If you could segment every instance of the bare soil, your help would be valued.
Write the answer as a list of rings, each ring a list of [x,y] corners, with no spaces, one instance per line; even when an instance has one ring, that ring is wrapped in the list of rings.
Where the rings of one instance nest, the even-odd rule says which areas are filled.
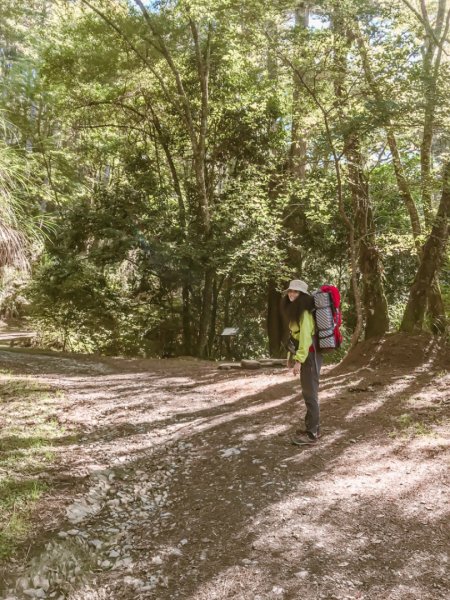
[[[37,508],[33,534],[15,559],[2,566],[3,598],[130,599],[243,600],[300,599],[434,600],[450,597],[449,562],[450,350],[437,340],[426,336],[395,335],[361,344],[337,366],[324,368],[321,384],[322,438],[314,447],[299,448],[289,444],[290,433],[303,422],[304,409],[298,382],[288,370],[271,368],[257,371],[219,371],[216,364],[191,359],[149,360],[108,359],[16,350],[0,350],[0,368],[65,391],[56,413],[67,434],[58,441],[56,463],[39,476],[51,485]],[[58,561],[70,546],[72,554],[73,572],[63,570]],[[32,581],[38,570],[50,581]],[[67,581],[53,577],[55,572],[66,573]]]

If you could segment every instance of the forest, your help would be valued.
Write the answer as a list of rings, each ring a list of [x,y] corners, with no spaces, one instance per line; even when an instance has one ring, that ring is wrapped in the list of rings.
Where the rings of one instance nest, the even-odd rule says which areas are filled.
[[[450,0],[4,0],[0,0],[0,600],[448,600],[450,403]],[[342,316],[342,345],[327,354],[313,343],[321,334],[319,298],[336,301],[339,290],[341,313],[331,312],[334,326]]]
[[[4,2],[0,10],[0,138],[0,260],[2,265],[0,319],[24,322],[38,332],[41,347],[110,355],[222,357],[226,349],[220,335],[225,326],[240,329],[232,350],[239,356],[283,354],[284,327],[279,314],[281,292],[291,278],[302,278],[314,289],[325,283],[337,285],[343,298],[345,348],[390,331],[446,333],[450,306],[450,262],[447,244],[450,203],[449,181],[450,13],[447,1],[328,0],[309,2],[247,0],[113,1],[103,0]]]

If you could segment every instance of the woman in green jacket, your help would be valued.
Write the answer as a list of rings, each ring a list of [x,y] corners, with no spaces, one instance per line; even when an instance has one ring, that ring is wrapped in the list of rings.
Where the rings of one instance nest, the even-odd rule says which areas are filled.
[[[320,353],[315,351],[315,324],[312,312],[314,305],[313,298],[308,292],[308,285],[302,280],[292,280],[282,301],[282,311],[289,325],[291,344],[295,347],[290,349],[288,357],[288,364],[294,361],[293,373],[296,377],[300,376],[302,393],[306,408],[305,423],[305,428],[297,430],[292,442],[297,445],[315,444],[320,436],[320,412],[318,396],[320,372],[322,364],[322,357]]]

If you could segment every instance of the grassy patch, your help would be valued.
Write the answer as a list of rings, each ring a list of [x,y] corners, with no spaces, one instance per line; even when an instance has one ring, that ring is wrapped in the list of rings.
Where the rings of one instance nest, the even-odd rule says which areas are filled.
[[[37,502],[48,487],[40,478],[48,465],[55,459],[54,446],[56,441],[65,432],[58,424],[56,417],[56,407],[62,396],[59,391],[28,378],[20,378],[3,371],[0,376],[0,558],[4,559],[12,555],[17,547],[26,537],[28,533],[32,514]]]
[[[14,551],[18,543],[24,539],[28,531],[29,521],[29,517],[35,504],[48,487],[45,483],[34,480],[19,481],[14,479],[3,479],[0,483],[0,515],[2,522],[2,527],[0,533],[0,559],[10,556]]]
[[[417,419],[411,413],[405,413],[395,418],[395,430],[390,434],[393,437],[400,435],[404,437],[426,436],[435,434],[429,424],[423,422]]]

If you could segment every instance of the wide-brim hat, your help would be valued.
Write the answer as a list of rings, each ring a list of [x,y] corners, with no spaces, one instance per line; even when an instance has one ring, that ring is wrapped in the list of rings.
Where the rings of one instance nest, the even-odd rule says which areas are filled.
[[[305,281],[299,280],[292,280],[289,285],[289,287],[285,290],[283,291],[287,292],[290,290],[298,291],[307,294],[309,294],[308,290],[308,286]]]

